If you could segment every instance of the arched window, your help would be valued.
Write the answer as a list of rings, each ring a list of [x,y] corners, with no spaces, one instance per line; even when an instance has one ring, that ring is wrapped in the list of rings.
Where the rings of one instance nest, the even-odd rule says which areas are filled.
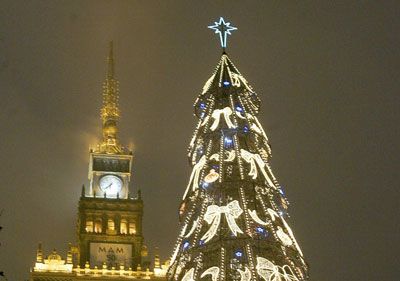
[[[128,224],[126,219],[121,219],[120,226],[120,233],[123,234],[127,234],[128,232]]]
[[[100,219],[96,219],[94,226],[94,232],[97,233],[101,233],[102,231],[102,220]]]
[[[115,230],[115,224],[113,219],[108,219],[108,221],[107,226],[108,230],[113,230],[111,231]]]
[[[86,232],[90,233],[93,232],[93,220],[86,220],[86,226],[85,228]]]
[[[129,234],[136,234],[136,226],[134,222],[132,221],[130,222],[129,223]]]

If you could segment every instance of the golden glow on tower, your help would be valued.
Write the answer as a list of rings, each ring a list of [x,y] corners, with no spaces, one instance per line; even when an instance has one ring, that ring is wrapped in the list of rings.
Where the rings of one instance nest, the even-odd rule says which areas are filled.
[[[107,58],[108,70],[103,86],[103,102],[100,114],[102,125],[103,138],[94,149],[90,149],[89,158],[89,171],[88,176],[90,183],[89,190],[83,184],[78,210],[78,221],[77,225],[78,243],[74,247],[70,244],[65,260],[54,251],[45,259],[40,243],[37,251],[35,265],[31,272],[31,281],[58,280],[115,280],[164,280],[168,264],[161,265],[157,257],[157,267],[151,272],[147,260],[142,260],[147,254],[147,249],[143,244],[142,222],[143,212],[143,203],[139,189],[136,197],[132,196],[129,191],[133,157],[132,152],[120,145],[118,134],[118,123],[120,116],[120,112],[118,104],[119,94],[119,83],[115,78],[113,48],[114,43],[110,42],[109,54]]]
[[[113,47],[113,43],[111,40],[109,50],[109,54],[107,59],[108,67],[106,79],[103,85],[103,105],[100,111],[100,115],[102,120],[103,142],[98,147],[99,152],[104,153],[121,153],[123,149],[119,143],[118,136],[118,129],[117,124],[120,117],[120,111],[118,106],[119,94],[119,81],[116,80],[114,76],[114,62]]]

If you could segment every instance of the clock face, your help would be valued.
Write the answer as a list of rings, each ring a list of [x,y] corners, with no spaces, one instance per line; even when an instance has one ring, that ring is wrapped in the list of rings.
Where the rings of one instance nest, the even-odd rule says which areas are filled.
[[[112,175],[106,175],[101,178],[99,183],[100,185],[100,189],[108,195],[115,195],[115,196],[121,191],[122,187],[122,181],[119,177]]]

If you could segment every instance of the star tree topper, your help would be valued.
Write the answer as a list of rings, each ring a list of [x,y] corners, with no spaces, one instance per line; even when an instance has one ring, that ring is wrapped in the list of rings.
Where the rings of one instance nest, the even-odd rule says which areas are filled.
[[[227,35],[231,35],[231,31],[236,30],[238,28],[231,26],[231,23],[227,22],[221,17],[220,16],[219,22],[214,22],[215,25],[208,26],[208,28],[213,29],[217,35],[218,34],[219,34],[220,40],[221,45],[224,50],[226,47],[227,39]]]

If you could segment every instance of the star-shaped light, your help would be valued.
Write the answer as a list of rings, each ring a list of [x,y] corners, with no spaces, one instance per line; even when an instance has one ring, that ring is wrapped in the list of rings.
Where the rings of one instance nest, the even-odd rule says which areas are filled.
[[[209,26],[207,27],[214,30],[216,34],[219,34],[221,45],[224,50],[226,47],[227,35],[231,35],[231,31],[236,30],[237,30],[237,28],[232,26],[231,25],[229,22],[225,22],[225,20],[221,17],[220,16],[219,22],[215,22],[215,25]]]

